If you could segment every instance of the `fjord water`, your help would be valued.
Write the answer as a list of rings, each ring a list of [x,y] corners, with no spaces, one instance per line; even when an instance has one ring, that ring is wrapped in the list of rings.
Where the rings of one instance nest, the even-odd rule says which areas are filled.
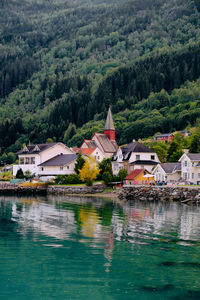
[[[186,206],[175,203],[146,203],[138,201],[120,204],[118,201],[104,200],[100,198],[62,197],[50,196],[46,198],[32,198],[0,197],[0,299],[126,299],[200,299],[200,208]]]

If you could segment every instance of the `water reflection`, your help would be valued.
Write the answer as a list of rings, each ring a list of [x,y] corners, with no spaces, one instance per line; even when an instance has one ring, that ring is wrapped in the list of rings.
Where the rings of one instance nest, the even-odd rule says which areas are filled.
[[[200,236],[200,208],[181,205],[177,203],[161,203],[127,202],[121,203],[109,200],[105,201],[100,198],[74,197],[57,197],[51,196],[47,198],[41,198],[22,197],[17,199],[14,197],[0,197],[0,215],[2,219],[5,214],[7,220],[9,215],[10,221],[17,222],[18,226],[18,232],[24,236],[31,231],[36,234],[39,232],[49,237],[62,240],[71,239],[77,239],[81,242],[85,243],[89,243],[94,247],[109,249],[113,248],[113,240],[126,240],[132,243],[138,243],[144,240],[159,238],[161,236],[165,238],[174,235],[181,240],[199,240]]]
[[[132,299],[133,291],[136,299],[149,299],[148,293],[153,293],[151,299],[168,299],[168,293],[172,293],[174,298],[181,292],[183,296],[191,293],[198,294],[200,289],[199,283],[200,233],[200,208],[181,205],[177,203],[167,203],[123,202],[83,197],[60,197],[50,196],[37,198],[25,197],[18,198],[12,197],[0,197],[0,288],[4,289],[4,298],[9,299],[10,288],[6,290],[1,282],[5,282],[5,274],[12,274],[11,281],[15,291],[16,284],[21,284],[21,280],[27,285],[27,275],[31,278],[27,291],[20,299],[26,299],[30,292],[31,282],[35,284],[34,288],[44,290],[44,299],[53,299],[52,295],[58,299],[76,299],[104,299],[104,291],[111,292],[111,299],[123,299],[124,292],[128,295],[126,299]],[[184,280],[186,287],[182,293],[182,284]],[[88,291],[92,290],[92,294],[88,298]],[[34,291],[32,299],[36,299]],[[163,292],[165,297],[160,296]],[[80,294],[76,294],[78,290]]]

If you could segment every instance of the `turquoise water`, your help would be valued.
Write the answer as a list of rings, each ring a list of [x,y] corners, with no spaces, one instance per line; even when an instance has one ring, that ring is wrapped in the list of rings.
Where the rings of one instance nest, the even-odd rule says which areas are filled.
[[[114,201],[97,198],[63,197],[56,197],[52,196],[47,198],[30,198],[0,197],[0,299],[141,299],[200,299],[200,207],[181,206],[175,203],[162,204],[137,202],[120,204]]]

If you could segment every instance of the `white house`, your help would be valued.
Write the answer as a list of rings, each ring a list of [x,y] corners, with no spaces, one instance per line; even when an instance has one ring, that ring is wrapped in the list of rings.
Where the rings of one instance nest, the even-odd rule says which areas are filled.
[[[184,153],[179,160],[180,163],[181,161],[181,175],[182,179],[191,183],[196,184],[200,184],[200,153]]]
[[[172,183],[180,180],[181,176],[181,164],[180,162],[176,162],[174,163],[170,163],[158,164],[152,172],[156,181],[165,182],[165,183],[170,182]]]
[[[43,175],[44,174],[44,170],[42,165],[41,164],[48,161],[57,156],[62,154],[63,155],[74,155],[75,153],[65,145],[62,143],[51,143],[47,144],[42,144],[30,145],[26,146],[16,154],[18,154],[18,164],[13,166],[13,176],[16,176],[18,170],[22,168],[22,172],[29,171],[37,176]],[[47,175],[51,175],[49,173],[55,173],[52,175],[55,175],[62,174],[61,169],[56,172],[52,168],[52,171],[49,171]],[[58,167],[62,167],[59,164]]]
[[[45,177],[43,176],[50,178],[50,177],[54,177],[57,175],[67,175],[75,173],[75,164],[77,157],[77,155],[75,154],[60,154],[40,164],[39,165],[39,176],[41,177]]]
[[[112,166],[113,174],[116,175],[118,174],[119,170],[124,168],[127,169],[128,173],[129,173],[136,169],[145,169],[150,172],[151,172],[154,167],[160,162],[157,155],[153,150],[138,142],[133,142],[131,143],[119,148],[118,149],[114,154],[112,158]]]

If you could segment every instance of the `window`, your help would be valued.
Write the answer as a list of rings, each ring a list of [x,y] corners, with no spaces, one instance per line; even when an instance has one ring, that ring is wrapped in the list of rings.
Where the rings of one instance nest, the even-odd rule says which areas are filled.
[[[63,166],[61,166],[60,168],[61,172],[63,170]]]
[[[192,179],[194,179],[194,173],[192,173]]]
[[[31,164],[35,164],[35,157],[31,157]]]
[[[151,155],[151,160],[155,160],[155,155]]]
[[[187,167],[187,161],[185,161],[184,164],[185,167]]]
[[[69,169],[69,166],[67,166],[67,169]]]
[[[29,164],[29,157],[26,157],[25,160],[25,164]]]
[[[100,156],[98,156],[98,160],[100,160]]]
[[[41,167],[41,171],[44,171],[44,169],[45,168]]]
[[[19,164],[24,164],[24,157],[20,157],[22,158],[19,158]]]
[[[183,174],[183,177],[186,181],[187,179],[187,173],[185,171]]]
[[[136,160],[140,160],[140,155],[136,155]]]
[[[200,178],[200,173],[198,173],[198,178]]]

